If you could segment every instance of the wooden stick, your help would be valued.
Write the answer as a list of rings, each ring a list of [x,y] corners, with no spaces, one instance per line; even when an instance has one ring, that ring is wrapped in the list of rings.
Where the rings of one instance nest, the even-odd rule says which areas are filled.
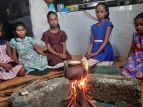
[[[97,107],[95,105],[91,100],[87,99],[88,104],[92,107]]]
[[[72,100],[71,98],[67,106],[67,107],[71,107],[73,103],[74,99],[73,101],[73,97]]]
[[[87,94],[85,94],[85,97],[90,100],[93,98],[91,97]]]
[[[45,78],[49,80],[50,79],[52,79],[58,77],[64,76],[65,75],[61,72],[62,73],[53,74],[45,76],[44,77],[31,80],[26,81],[18,84],[15,84],[10,86],[4,87],[6,88],[1,88],[0,91],[3,91],[8,89],[12,89],[20,86],[23,85],[30,83],[34,81],[35,81],[34,83],[38,82],[43,79]],[[36,80],[37,80],[38,81],[36,81]]]

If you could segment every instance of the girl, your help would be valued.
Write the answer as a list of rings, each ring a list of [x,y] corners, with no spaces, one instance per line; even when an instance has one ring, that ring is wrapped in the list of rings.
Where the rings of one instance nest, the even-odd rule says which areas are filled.
[[[2,80],[6,80],[14,78],[16,76],[24,76],[25,74],[25,72],[23,66],[17,63],[16,61],[12,60],[13,58],[12,59],[11,49],[9,44],[6,40],[2,39],[3,33],[4,35],[4,30],[3,25],[4,24],[0,23],[0,81]]]
[[[110,21],[109,20],[109,11],[108,7],[106,3],[100,2],[102,3],[98,3],[96,7],[96,14],[98,21],[97,23],[91,26],[92,35],[91,39],[91,43],[87,54],[86,56],[89,60],[88,61],[90,67],[94,66],[95,64],[100,63],[108,65],[113,63],[114,57],[114,56],[111,44],[110,45],[109,39],[113,26],[112,22]]]
[[[27,72],[28,73],[35,70],[42,70],[46,69],[48,65],[45,54],[38,48],[36,44],[34,39],[31,37],[26,36],[26,28],[24,24],[25,23],[19,22],[15,24],[14,30],[15,30],[14,32],[16,37],[11,40],[10,43],[10,44],[12,48],[13,55],[16,61],[17,59],[16,52],[17,52],[19,57],[19,61],[23,63],[25,68],[26,68]]]
[[[128,61],[126,63],[121,73],[122,75],[126,76],[130,76],[136,78],[143,79],[143,13],[140,13],[140,14],[136,16],[134,20],[136,32],[133,35],[133,39],[131,49],[130,49]]]
[[[47,16],[49,25],[50,25],[50,29],[47,31],[43,33],[42,39],[46,44],[48,50],[47,53],[47,60],[48,58],[49,65],[53,66],[57,64],[63,63],[63,61],[67,60],[71,60],[71,57],[66,48],[66,44],[67,36],[65,32],[59,29],[58,22],[58,17],[56,13],[52,11],[50,11]]]

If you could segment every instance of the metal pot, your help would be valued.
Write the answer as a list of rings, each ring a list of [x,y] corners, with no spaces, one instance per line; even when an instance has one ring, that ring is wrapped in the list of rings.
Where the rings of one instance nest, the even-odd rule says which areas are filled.
[[[82,63],[79,61],[79,63],[72,63],[72,60],[71,62],[69,61],[70,62],[65,61],[64,64],[64,69],[65,77],[70,80],[79,80],[84,77],[85,77],[86,73],[86,70]]]

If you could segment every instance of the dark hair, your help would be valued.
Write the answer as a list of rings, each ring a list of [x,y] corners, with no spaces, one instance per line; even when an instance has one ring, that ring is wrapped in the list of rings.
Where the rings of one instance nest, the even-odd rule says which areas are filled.
[[[15,32],[18,26],[22,26],[22,27],[26,28],[25,24],[22,22],[18,22],[14,24],[14,30]]]
[[[50,15],[52,14],[56,15],[57,19],[58,17],[57,13],[53,11],[49,11],[47,15],[47,19],[49,19]],[[60,26],[58,22],[57,26],[60,30]]]
[[[25,24],[22,22],[18,22],[14,24],[14,31],[15,39],[17,37],[16,30],[18,26],[22,26],[22,27],[26,28]]]
[[[135,24],[136,20],[140,18],[143,19],[143,12],[139,14],[134,18],[134,22]]]
[[[53,11],[49,11],[47,15],[48,20],[50,18],[48,17],[52,14],[56,15],[56,17],[58,17],[57,13]]]
[[[2,33],[3,36],[4,34],[4,27],[3,23],[0,22],[0,30]]]
[[[107,15],[105,16],[105,20],[106,19],[110,20],[109,16],[110,12],[109,14],[109,9],[107,3],[103,2],[99,2],[96,6],[96,10],[97,8],[97,7],[101,5],[102,6],[103,6],[107,13]]]

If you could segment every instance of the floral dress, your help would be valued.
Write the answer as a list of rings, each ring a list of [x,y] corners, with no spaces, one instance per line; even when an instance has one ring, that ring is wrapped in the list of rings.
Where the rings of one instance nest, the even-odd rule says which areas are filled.
[[[47,68],[48,66],[48,65],[47,61],[46,56],[43,56],[39,54],[34,50],[33,46],[35,45],[35,41],[34,38],[30,37],[28,37],[26,36],[23,40],[19,38],[13,38],[10,42],[11,47],[16,49],[17,52],[19,57],[19,61],[23,63],[25,68],[28,73],[35,70],[43,70]]]
[[[135,51],[128,59],[128,60],[125,65],[121,73],[122,75],[126,76],[130,76],[136,78],[143,79],[143,34],[142,36],[137,34],[138,33],[134,33],[134,39],[136,46]]]

